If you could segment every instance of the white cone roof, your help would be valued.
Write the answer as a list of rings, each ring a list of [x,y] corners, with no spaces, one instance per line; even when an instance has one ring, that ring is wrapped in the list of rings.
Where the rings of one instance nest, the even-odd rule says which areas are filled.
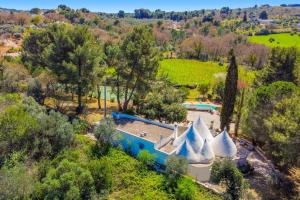
[[[190,163],[198,163],[200,162],[200,158],[199,155],[196,154],[193,149],[191,145],[188,140],[185,140],[178,148],[176,152],[177,155],[180,156],[185,157],[188,161]]]
[[[187,141],[188,139],[189,143],[195,152],[200,152],[204,141],[196,129],[193,124],[190,124],[187,130],[180,136],[174,140],[173,145],[174,146],[178,146],[182,144],[186,139]]]
[[[205,123],[201,117],[199,116],[197,120],[194,123],[196,129],[199,133],[201,137],[205,140],[205,139],[209,142],[211,142],[213,139],[213,137],[210,131]]]
[[[212,162],[216,156],[221,157],[231,157],[231,158],[235,156],[237,152],[236,146],[228,134],[226,129],[221,133],[214,138],[203,120],[199,117],[194,123],[190,124],[186,131],[178,137],[176,136],[172,145],[176,147],[176,155],[185,157],[189,163],[201,163],[206,164]]]
[[[210,144],[206,139],[204,142],[204,144],[202,148],[200,157],[201,163],[210,163],[215,157],[214,151],[213,150]]]
[[[230,137],[225,128],[225,130],[215,137],[212,142],[211,145],[216,156],[223,157],[233,157],[236,155],[237,151],[236,145],[234,143]]]

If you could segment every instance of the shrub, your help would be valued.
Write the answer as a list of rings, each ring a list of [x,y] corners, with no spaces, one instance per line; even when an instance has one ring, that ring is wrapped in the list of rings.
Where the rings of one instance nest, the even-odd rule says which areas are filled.
[[[86,133],[88,129],[89,125],[87,121],[79,119],[74,119],[72,122],[75,133],[79,134],[82,133]]]
[[[174,103],[170,105],[163,105],[162,108],[163,112],[162,115],[164,119],[165,119],[167,123],[181,122],[185,120],[187,115],[187,109],[183,106],[176,103]]]
[[[115,124],[112,118],[105,118],[100,121],[99,126],[96,126],[93,132],[97,140],[94,150],[94,153],[97,155],[103,155],[107,154],[109,150],[112,146],[114,140],[117,133],[115,128]]]
[[[213,85],[213,94],[216,95],[216,100],[221,101],[222,101],[222,100],[224,96],[225,81],[223,80],[217,80],[219,81],[215,81]]]
[[[246,181],[244,179],[242,174],[232,162],[228,160],[224,160],[226,161],[219,162],[215,162],[212,167],[211,174],[211,181],[218,184],[221,182],[224,182],[226,186],[226,191],[225,198],[236,200],[241,198],[243,195],[244,190],[246,189],[247,185]]]
[[[44,104],[45,94],[44,96],[43,91],[41,83],[36,79],[31,79],[28,84],[27,94],[28,96],[32,96],[38,103],[43,104]]]
[[[0,199],[30,199],[30,196],[33,190],[34,180],[32,173],[26,170],[25,166],[22,164],[18,164],[15,166],[10,168],[6,167],[3,167],[0,171]]]
[[[143,151],[140,151],[137,157],[138,160],[142,162],[144,166],[146,166],[150,168],[154,168],[153,167],[155,163],[156,156],[150,153],[146,150],[141,150]]]
[[[175,196],[177,200],[191,200],[195,199],[196,189],[195,183],[189,178],[182,178],[178,181],[177,186],[177,188],[175,190]]]
[[[202,81],[199,85],[198,83],[197,89],[202,96],[205,97],[207,94],[210,88],[210,86],[209,82],[205,82],[207,81],[203,82]]]
[[[38,159],[42,157],[50,157],[54,156],[62,150],[72,144],[73,140],[73,126],[68,122],[68,118],[57,112],[51,111],[48,115],[45,110],[45,109],[38,104],[31,98],[25,98],[22,103],[15,105],[8,106],[5,111],[0,113],[0,143],[1,141],[0,150],[0,157],[8,156],[15,151],[24,151],[31,157]]]
[[[67,160],[62,160],[59,164],[57,168],[51,168],[44,179],[40,182],[36,184],[33,195],[33,199],[69,199],[67,198],[76,199],[90,199],[95,190],[94,185],[94,181],[91,174],[88,170],[81,168],[77,163],[71,162]]]
[[[255,35],[269,35],[270,33],[271,32],[267,29],[261,29],[261,30],[255,33]]]
[[[98,193],[105,194],[109,193],[110,189],[111,191],[112,181],[112,167],[110,163],[107,159],[103,158],[99,160],[91,160],[88,165],[89,171],[90,171],[95,183],[95,188]]]
[[[131,115],[135,115],[135,112],[133,108],[129,108],[123,113]]]
[[[166,188],[172,191],[177,187],[177,183],[180,178],[180,176],[186,174],[187,172],[188,163],[186,159],[187,158],[175,156],[169,156],[167,160],[165,173],[166,173]]]

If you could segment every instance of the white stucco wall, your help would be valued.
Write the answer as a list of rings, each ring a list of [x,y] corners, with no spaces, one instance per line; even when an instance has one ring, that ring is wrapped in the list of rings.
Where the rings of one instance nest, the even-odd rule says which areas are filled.
[[[197,181],[201,182],[205,182],[209,181],[210,177],[210,171],[212,164],[212,163],[210,164],[189,164],[188,167],[188,175],[189,175],[195,179]]]

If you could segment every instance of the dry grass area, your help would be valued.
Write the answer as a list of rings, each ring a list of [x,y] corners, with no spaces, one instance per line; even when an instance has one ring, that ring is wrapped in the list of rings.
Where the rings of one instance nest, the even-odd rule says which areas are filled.
[[[290,170],[290,178],[295,184],[296,190],[300,195],[300,168],[294,168]]]
[[[0,38],[0,55],[4,55],[9,49],[14,48],[20,48],[22,44],[22,40],[19,40],[11,38],[3,39],[5,38]]]
[[[98,121],[103,118],[104,114],[104,100],[101,100],[101,108],[99,111],[98,106],[97,99],[88,97],[84,97],[83,100],[84,105],[85,103],[85,107],[83,111],[79,116],[82,119],[87,121],[91,124],[92,124]],[[54,109],[58,110],[63,113],[69,116],[76,116],[77,99],[78,98],[74,97],[73,102],[70,95],[66,95],[56,99],[52,98],[47,98],[45,101],[45,105]],[[112,112],[117,110],[117,103],[115,102],[107,101],[107,115],[110,115]]]

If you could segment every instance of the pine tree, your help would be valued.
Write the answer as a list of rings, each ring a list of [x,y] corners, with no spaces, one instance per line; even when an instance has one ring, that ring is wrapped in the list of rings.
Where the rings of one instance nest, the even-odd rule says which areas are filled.
[[[76,26],[66,25],[62,25],[54,25],[52,28],[54,39],[51,45],[48,46],[45,51],[45,55],[47,63],[47,67],[57,75],[59,82],[63,84],[70,84],[76,86],[77,90],[78,100],[77,112],[80,113],[83,108],[82,97],[88,89],[89,84],[91,84],[94,70],[99,67],[99,63],[101,55],[101,51],[96,41],[94,36],[87,26]]]
[[[230,119],[232,115],[234,108],[237,92],[238,69],[233,49],[231,49],[229,53],[229,60],[230,62],[227,70],[227,74],[225,84],[224,94],[222,110],[221,111],[221,127],[219,128],[224,129],[226,126],[228,131],[229,127]]]

